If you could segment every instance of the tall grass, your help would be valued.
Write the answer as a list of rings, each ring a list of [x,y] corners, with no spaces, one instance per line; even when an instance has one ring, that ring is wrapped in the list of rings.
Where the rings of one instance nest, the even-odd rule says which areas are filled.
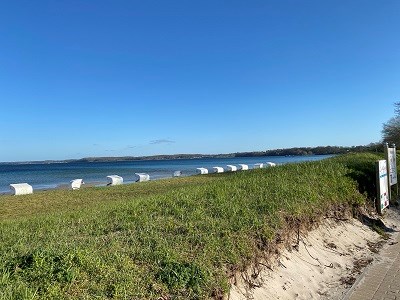
[[[354,172],[370,167],[377,155],[360,154],[321,161],[286,165],[273,168],[158,181],[104,188],[88,188],[77,191],[56,190],[18,197],[0,196],[0,299],[161,299],[200,299],[217,298],[229,290],[229,278],[233,273],[246,269],[254,260],[263,255],[289,226],[313,221],[335,209],[360,205],[366,200],[366,195],[359,192],[360,185]]]

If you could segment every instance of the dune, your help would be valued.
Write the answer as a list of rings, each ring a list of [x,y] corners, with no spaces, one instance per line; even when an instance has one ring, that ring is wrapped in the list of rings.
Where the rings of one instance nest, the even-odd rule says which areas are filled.
[[[299,238],[294,237],[291,247],[283,249],[273,262],[263,263],[234,278],[229,296],[229,300],[243,300],[252,299],[256,300],[275,299],[287,300],[298,299],[343,299],[360,276],[366,266],[379,257],[379,249],[387,242],[384,237],[356,219],[341,220],[326,219],[319,227],[305,234],[300,234]],[[399,210],[391,209],[386,212],[384,220],[385,225],[391,228],[400,228]]]

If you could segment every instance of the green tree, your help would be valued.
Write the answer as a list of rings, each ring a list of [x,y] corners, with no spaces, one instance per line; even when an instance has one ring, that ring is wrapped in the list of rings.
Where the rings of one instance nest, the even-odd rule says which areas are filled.
[[[383,141],[388,143],[391,144],[393,143],[400,147],[400,102],[397,102],[394,104],[395,108],[395,116],[393,117],[387,122],[383,124],[382,135]]]

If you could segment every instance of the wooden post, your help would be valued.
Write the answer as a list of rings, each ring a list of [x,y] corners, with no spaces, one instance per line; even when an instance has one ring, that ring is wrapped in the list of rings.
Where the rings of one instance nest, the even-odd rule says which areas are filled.
[[[394,144],[392,144],[392,149],[393,147],[396,158],[396,162],[395,166],[396,170],[396,175],[397,173],[397,152],[396,145]],[[398,182],[396,179],[396,197],[395,201],[397,204],[398,200],[399,193],[398,186]]]
[[[392,195],[391,194],[391,185],[389,177],[390,175],[390,169],[389,152],[389,146],[387,142],[384,145],[384,152],[385,158],[387,162],[387,167],[388,185],[388,192],[389,202],[391,202]]]

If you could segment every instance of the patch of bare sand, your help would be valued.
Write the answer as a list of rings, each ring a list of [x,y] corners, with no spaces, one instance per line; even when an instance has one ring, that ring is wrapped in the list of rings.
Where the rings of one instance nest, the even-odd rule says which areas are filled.
[[[276,261],[270,266],[264,265],[256,271],[252,270],[234,279],[229,296],[230,300],[265,299],[342,299],[366,266],[374,260],[378,255],[379,250],[385,242],[383,237],[356,219],[345,221],[338,221],[327,218],[318,228],[311,231],[306,235],[302,235],[293,242],[293,248],[284,250]],[[384,219],[386,226],[393,229],[400,228],[399,210],[389,209]]]

